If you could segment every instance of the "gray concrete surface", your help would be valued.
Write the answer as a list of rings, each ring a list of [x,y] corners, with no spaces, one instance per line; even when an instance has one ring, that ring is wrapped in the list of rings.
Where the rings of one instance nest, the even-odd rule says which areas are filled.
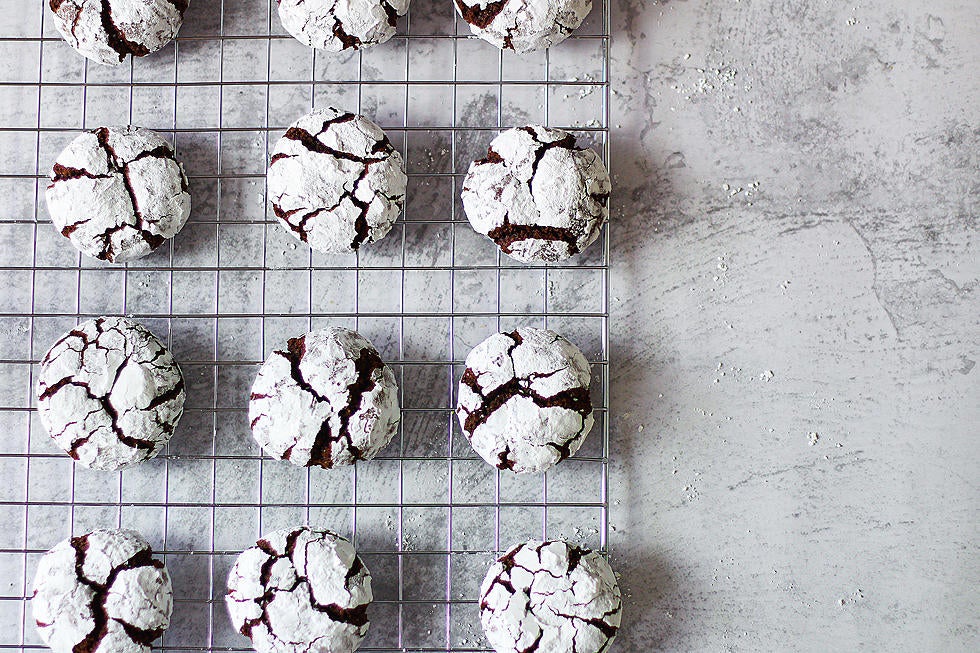
[[[977,204],[978,187],[980,3],[968,1],[839,3],[810,0],[618,1],[614,17],[613,110],[616,204],[613,219],[613,519],[612,552],[628,598],[619,651],[976,651],[978,642],[978,397]]]

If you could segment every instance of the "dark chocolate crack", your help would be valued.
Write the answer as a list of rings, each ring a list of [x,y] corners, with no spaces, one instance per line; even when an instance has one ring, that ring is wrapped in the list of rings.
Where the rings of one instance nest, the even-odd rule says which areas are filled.
[[[333,35],[342,43],[343,49],[357,49],[361,44],[361,40],[357,37],[347,33],[339,17],[335,17],[335,22],[332,31]]]
[[[104,583],[99,583],[84,576],[84,564],[89,545],[89,535],[70,538],[70,544],[75,551],[75,572],[78,582],[90,588],[93,592],[90,608],[94,623],[92,628],[83,640],[74,645],[71,653],[94,653],[107,633],[110,619],[120,624],[127,635],[134,643],[148,646],[163,633],[164,629],[145,630],[129,624],[121,619],[109,616],[106,607],[106,599],[119,572],[146,567],[164,568],[163,563],[152,558],[152,550],[148,547],[140,550],[125,562],[112,568]]]
[[[111,5],[109,0],[101,0],[101,9],[100,13],[101,21],[107,40],[107,45],[119,55],[119,61],[122,62],[127,54],[140,57],[148,55],[150,52],[147,47],[139,43],[127,39],[125,33],[114,23]]]
[[[486,29],[502,11],[509,0],[499,0],[495,2],[490,2],[481,8],[478,4],[470,5],[462,0],[455,0],[461,15],[466,22],[481,29]]]
[[[514,243],[532,239],[566,243],[571,255],[579,253],[578,241],[579,235],[568,228],[530,224],[512,224],[509,220],[509,216],[505,214],[502,224],[490,230],[487,236],[496,243],[505,254],[512,254]]]
[[[391,27],[396,27],[398,18],[399,16],[394,6],[387,0],[382,0],[381,5],[386,14],[388,22]]]
[[[335,604],[321,604],[316,601],[312,585],[307,576],[300,575],[294,564],[294,556],[298,537],[309,529],[304,527],[293,531],[288,535],[284,551],[280,553],[265,539],[260,539],[255,546],[270,557],[262,564],[260,571],[260,583],[264,590],[262,596],[252,600],[260,607],[262,613],[259,617],[246,621],[240,628],[240,633],[251,640],[253,629],[260,624],[264,624],[272,637],[278,639],[269,620],[268,606],[279,592],[294,593],[304,582],[308,590],[310,605],[316,611],[327,614],[332,621],[348,624],[358,628],[362,627],[368,623],[367,611],[368,603],[351,608],[345,608]],[[273,567],[278,561],[287,558],[296,572],[296,577],[292,585],[287,588],[269,587]],[[367,571],[358,555],[354,560],[345,577],[345,585],[349,588],[349,584],[362,570]]]
[[[315,135],[304,129],[297,127],[290,127],[283,136],[287,139],[298,141],[310,152],[329,155],[337,158],[365,164],[376,162],[386,159],[390,152],[385,152],[385,157],[375,158],[364,157],[330,147],[317,138],[323,131]],[[373,145],[374,151],[381,152],[391,147],[386,138]]]
[[[348,397],[346,405],[338,410],[337,414],[340,424],[338,432],[333,434],[329,424],[329,417],[323,421],[311,447],[310,458],[305,466],[319,466],[327,469],[332,468],[334,461],[332,453],[333,443],[344,441],[347,449],[354,460],[363,460],[364,453],[354,444],[350,431],[350,420],[360,409],[364,396],[377,385],[373,378],[375,371],[383,369],[384,363],[377,351],[370,347],[364,347],[354,362],[357,377],[347,388]],[[289,361],[291,379],[303,390],[311,394],[316,401],[329,403],[328,399],[315,390],[304,378],[300,365],[306,351],[305,336],[288,340],[286,351],[275,352]],[[290,455],[293,447],[286,450]],[[253,395],[254,399],[262,395]]]

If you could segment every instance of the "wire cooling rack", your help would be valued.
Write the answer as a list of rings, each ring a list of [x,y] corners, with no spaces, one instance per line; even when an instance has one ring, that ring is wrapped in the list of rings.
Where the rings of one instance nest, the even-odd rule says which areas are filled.
[[[111,69],[88,63],[60,40],[44,3],[0,0],[0,272],[0,479],[0,649],[43,649],[32,623],[29,594],[38,557],[61,539],[99,527],[118,526],[140,529],[166,561],[176,589],[173,621],[157,648],[175,651],[248,651],[248,641],[231,628],[223,604],[226,574],[236,554],[265,532],[306,522],[351,536],[373,574],[375,597],[365,651],[488,651],[478,623],[478,586],[496,553],[528,537],[563,536],[605,552],[608,526],[608,235],[567,265],[516,265],[470,229],[458,199],[462,176],[500,128],[535,122],[568,129],[608,158],[608,5],[598,0],[587,22],[571,39],[547,52],[517,58],[471,37],[447,0],[416,0],[393,41],[373,49],[338,55],[313,52],[284,33],[271,0],[194,0],[177,41],[152,56]],[[34,414],[35,365],[51,343],[79,321],[102,315],[131,315],[167,342],[184,371],[189,392],[185,414],[169,447],[156,460],[116,474],[78,467],[53,447]],[[263,457],[250,438],[246,415],[248,388],[260,362],[289,337],[333,323],[355,328],[374,342],[399,378],[404,418],[398,439],[376,460],[348,470],[305,470]],[[570,337],[592,361],[596,425],[580,453],[544,476],[502,474],[475,456],[460,432],[452,411],[462,361],[469,349],[492,332],[522,325],[548,326]],[[410,178],[406,211],[387,238],[354,256],[314,255],[271,220],[263,192],[269,148],[291,122],[317,104],[356,110],[377,121],[404,153]],[[43,197],[52,160],[80,129],[129,123],[150,127],[171,138],[190,178],[194,211],[182,233],[151,256],[127,265],[107,265],[82,257],[51,227]]]

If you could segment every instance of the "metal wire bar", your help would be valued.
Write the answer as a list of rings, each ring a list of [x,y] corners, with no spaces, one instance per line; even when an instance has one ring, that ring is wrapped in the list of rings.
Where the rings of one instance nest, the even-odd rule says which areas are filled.
[[[518,265],[471,231],[458,198],[467,168],[499,130],[531,121],[573,131],[609,160],[609,1],[597,0],[587,24],[560,47],[521,59],[474,39],[446,0],[417,0],[389,44],[340,56],[309,51],[280,30],[273,0],[193,2],[182,35],[161,52],[112,70],[82,60],[57,36],[46,9],[27,17],[19,0],[0,0],[5,15],[23,16],[0,27],[0,50],[26,64],[0,73],[0,145],[8,155],[1,163],[0,271],[8,281],[0,292],[0,423],[10,435],[0,443],[0,518],[11,527],[0,535],[0,586],[0,650],[41,651],[30,610],[31,583],[38,557],[68,534],[116,525],[141,530],[168,564],[176,586],[173,623],[156,648],[162,651],[248,652],[248,641],[232,630],[222,604],[226,573],[236,554],[266,531],[306,522],[351,536],[374,576],[375,599],[365,651],[487,652],[478,623],[477,588],[496,553],[527,537],[567,537],[606,553],[608,533],[609,232],[583,255],[558,265]],[[53,340],[80,321],[101,315],[127,315],[142,322],[168,343],[187,377],[188,401],[178,433],[164,452],[151,462],[119,473],[97,473],[78,467],[51,445],[36,416],[33,390],[38,362]],[[372,340],[397,374],[404,415],[398,439],[380,456],[351,470],[299,470],[264,457],[248,435],[246,392],[259,363],[287,337],[331,324],[354,327]],[[564,333],[586,352],[593,365],[596,426],[579,454],[544,476],[514,478],[486,465],[465,442],[452,412],[465,353],[493,330],[542,325]],[[329,104],[356,110],[379,122],[405,157],[410,187],[405,214],[386,239],[349,258],[321,256],[295,244],[269,215],[263,174],[272,144],[300,113]],[[127,121],[150,127],[171,139],[191,181],[194,212],[183,232],[146,259],[112,267],[80,256],[55,233],[42,199],[52,159],[79,130]]]

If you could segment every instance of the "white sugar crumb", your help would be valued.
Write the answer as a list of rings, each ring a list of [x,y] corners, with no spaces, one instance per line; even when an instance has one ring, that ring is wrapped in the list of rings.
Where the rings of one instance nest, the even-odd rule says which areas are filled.
[[[809,432],[807,435],[808,446],[814,446],[818,443],[820,435],[816,432]]]
[[[771,370],[767,370],[759,374],[759,379],[763,381],[772,381],[774,378],[774,372]]]

